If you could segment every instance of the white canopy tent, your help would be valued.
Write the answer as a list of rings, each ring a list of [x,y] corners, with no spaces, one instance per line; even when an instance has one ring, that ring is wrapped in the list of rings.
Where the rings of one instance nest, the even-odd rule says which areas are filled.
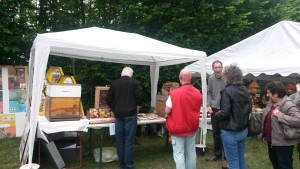
[[[27,115],[30,116],[30,130],[28,140],[28,151],[25,150],[25,155],[28,155],[28,164],[32,165],[32,156],[37,122],[36,118],[38,114],[46,69],[49,55],[53,55],[74,58],[108,62],[122,63],[126,64],[145,65],[150,66],[151,90],[151,106],[155,107],[156,100],[157,86],[159,75],[159,67],[195,61],[199,61],[201,68],[200,72],[205,80],[205,67],[206,53],[201,51],[192,50],[175,46],[137,34],[117,31],[94,27],[82,29],[53,33],[38,34],[33,44],[31,51],[29,65],[29,75],[28,98],[29,104],[30,106],[27,111]],[[206,97],[204,95],[203,104],[206,104]],[[206,86],[206,82],[203,80],[202,86]]]
[[[282,76],[299,76],[300,72],[300,23],[289,21],[282,21],[250,37],[239,42],[216,53],[208,57],[206,63],[206,68],[208,75],[213,73],[211,65],[214,60],[219,60],[223,62],[223,65],[229,65],[232,63],[237,63],[242,70],[244,75],[251,74],[255,76],[259,76],[261,74],[270,75],[279,74]],[[199,74],[202,66],[199,61],[194,63],[188,66],[194,74]]]
[[[286,80],[297,82],[300,76],[300,23],[289,21],[282,21],[246,39],[207,57],[206,62],[206,72],[209,74],[213,74],[212,66],[212,62],[216,60],[221,60],[224,66],[229,65],[232,63],[237,63],[242,70],[245,78],[252,78],[256,76],[255,78],[276,80],[281,79],[278,75],[290,77]],[[202,74],[202,63],[199,61],[186,66],[192,71],[195,76],[201,76],[201,81],[203,81]],[[202,133],[203,131],[203,141],[205,146],[207,127],[203,125]],[[204,111],[204,117],[206,117],[206,113]],[[205,120],[202,124],[206,125]]]

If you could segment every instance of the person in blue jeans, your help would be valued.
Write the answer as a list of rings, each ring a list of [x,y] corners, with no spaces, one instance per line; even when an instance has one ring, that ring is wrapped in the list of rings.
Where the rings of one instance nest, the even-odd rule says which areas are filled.
[[[120,165],[120,169],[134,169],[134,152],[135,140],[137,125],[137,115],[139,112],[141,106],[142,94],[142,90],[138,80],[132,78],[133,70],[129,67],[125,67],[122,71],[120,78],[112,82],[109,89],[106,99],[107,103],[111,109],[114,114],[115,118],[115,133],[117,153],[119,158]]]
[[[220,111],[216,112],[215,117],[219,119],[219,123],[221,130],[221,135],[225,153],[229,167],[231,169],[247,169],[246,162],[244,157],[245,145],[245,141],[247,137],[248,133],[247,125],[249,117],[249,113],[251,112],[251,107],[249,99],[249,95],[248,91],[242,84],[242,80],[243,74],[241,70],[237,65],[231,64],[230,66],[226,66],[222,74],[222,78],[223,78],[226,84],[225,88],[221,92]]]

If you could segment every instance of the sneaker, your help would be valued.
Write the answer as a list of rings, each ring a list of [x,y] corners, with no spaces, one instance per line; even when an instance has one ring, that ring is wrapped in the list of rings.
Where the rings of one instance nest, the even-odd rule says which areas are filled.
[[[221,159],[221,157],[213,156],[209,158],[206,158],[206,161],[216,161]]]
[[[227,161],[228,160],[224,160],[222,164],[222,169],[229,169],[229,167]]]

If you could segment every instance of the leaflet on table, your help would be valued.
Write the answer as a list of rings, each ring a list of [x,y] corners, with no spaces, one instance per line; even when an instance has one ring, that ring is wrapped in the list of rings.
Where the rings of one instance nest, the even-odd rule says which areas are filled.
[[[113,123],[111,124],[109,124],[109,129],[110,135],[115,135],[115,124]]]

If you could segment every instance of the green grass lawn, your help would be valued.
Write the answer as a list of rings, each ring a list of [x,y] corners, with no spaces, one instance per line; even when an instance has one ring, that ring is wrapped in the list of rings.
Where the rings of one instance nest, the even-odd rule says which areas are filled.
[[[143,133],[141,137],[138,137],[138,144],[136,145],[135,158],[135,168],[140,169],[175,169],[175,164],[172,155],[172,148],[170,144],[167,148],[165,145],[165,138],[159,137],[155,135],[150,135]],[[267,146],[260,140],[253,138],[248,138],[246,144],[246,151],[245,156],[248,168],[251,169],[272,169],[271,163],[269,161],[267,153]],[[4,139],[0,140],[0,169],[16,169],[20,167],[19,158],[19,149],[20,138],[11,138],[9,139]],[[197,156],[197,169],[221,169],[222,161],[214,162],[206,162],[206,157],[212,155],[212,146],[213,148],[211,132],[209,130],[207,137],[207,146],[205,155],[201,156]],[[92,169],[97,169],[98,165],[95,161],[93,156],[89,156],[89,134],[84,132],[84,138],[83,142],[84,152],[83,163],[81,168]],[[104,147],[109,146],[115,146],[114,138],[110,136],[105,136]],[[109,169],[118,169],[118,162],[117,162],[104,163],[102,168]],[[298,157],[299,159],[298,153],[295,148],[294,155],[294,169],[299,169],[300,167]],[[92,148],[96,148],[99,141],[97,132],[93,132]],[[47,169],[55,168],[44,159],[40,168]],[[66,168],[79,168],[79,162],[73,162],[71,163],[66,163]]]

